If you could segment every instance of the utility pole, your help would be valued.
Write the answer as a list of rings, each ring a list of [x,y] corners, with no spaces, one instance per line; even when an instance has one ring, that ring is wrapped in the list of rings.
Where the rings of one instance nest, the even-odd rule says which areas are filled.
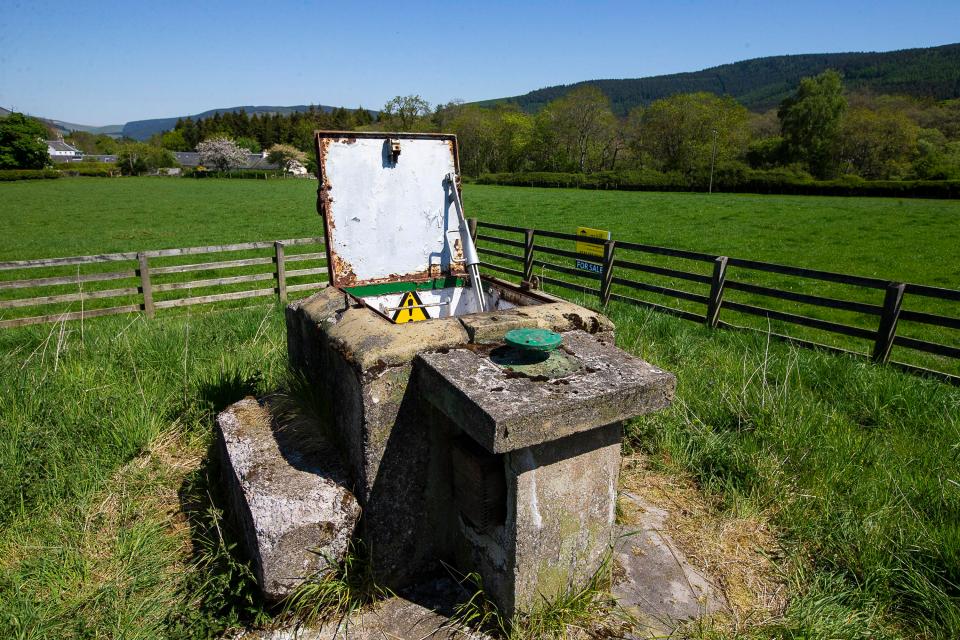
[[[708,193],[712,195],[712,189],[714,169],[716,153],[717,138],[718,132],[716,129],[713,129],[713,139],[711,160],[710,173]]]

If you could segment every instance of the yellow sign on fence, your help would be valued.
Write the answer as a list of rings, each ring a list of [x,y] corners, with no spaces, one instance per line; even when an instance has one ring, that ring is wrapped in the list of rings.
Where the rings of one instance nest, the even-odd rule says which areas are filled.
[[[581,254],[602,257],[604,254],[604,246],[600,244],[576,241],[575,246],[576,252]],[[585,227],[578,227],[576,233],[579,238],[580,236],[608,240],[610,239],[610,232],[606,230],[602,230]]]

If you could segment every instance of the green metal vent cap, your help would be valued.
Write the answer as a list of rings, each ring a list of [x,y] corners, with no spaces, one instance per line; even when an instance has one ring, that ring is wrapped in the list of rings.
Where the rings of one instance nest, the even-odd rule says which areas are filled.
[[[507,344],[525,350],[541,352],[548,352],[557,348],[562,342],[562,336],[558,333],[544,329],[534,328],[523,328],[508,331],[504,337]]]

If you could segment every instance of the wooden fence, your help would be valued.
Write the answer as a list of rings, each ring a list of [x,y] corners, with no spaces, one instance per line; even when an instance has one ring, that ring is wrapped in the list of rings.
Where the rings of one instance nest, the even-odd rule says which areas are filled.
[[[930,286],[843,274],[629,242],[596,239],[551,231],[531,229],[471,220],[480,255],[499,260],[483,262],[484,268],[517,278],[523,286],[536,286],[541,283],[597,297],[602,306],[613,300],[643,306],[715,327],[747,329],[721,320],[721,312],[725,310],[833,333],[867,342],[869,353],[841,348],[793,336],[770,332],[775,336],[800,345],[867,356],[880,363],[888,362],[914,372],[932,374],[955,384],[960,383],[960,376],[934,369],[891,360],[891,350],[896,346],[951,360],[960,360],[960,348],[925,339],[898,334],[904,323],[950,329],[960,329],[960,318],[924,311],[904,309],[904,298],[920,297],[943,302],[960,302],[960,291]],[[759,272],[789,277],[809,287],[811,280],[816,288],[822,283],[834,283],[874,291],[877,301],[867,302],[788,290],[728,277],[731,267],[740,273]],[[727,291],[738,291],[760,299],[768,298],[861,314],[873,319],[874,326],[857,326],[737,301],[724,300]],[[593,257],[554,246],[558,241],[589,242],[603,247],[602,256]],[[637,272],[700,286],[699,292],[635,280]],[[702,264],[701,272],[643,262],[643,255],[665,256],[680,262]],[[602,273],[593,273],[556,263],[556,257],[593,262],[602,265]],[[657,294],[663,297],[695,303],[682,309],[637,298],[638,293]],[[574,276],[579,282],[561,279],[560,274]],[[539,268],[538,283],[534,282],[535,268]],[[703,308],[701,312],[689,310],[690,306]],[[487,230],[498,231],[501,235],[491,235]],[[514,262],[516,267],[506,266],[504,262]]]
[[[326,285],[326,275],[318,282],[313,276],[328,273],[322,237],[97,255],[0,262],[0,272],[55,272],[67,267],[74,269],[74,273],[15,279],[0,279],[0,313],[7,314],[9,310],[79,303],[81,308],[53,313],[0,319],[0,329],[142,311],[150,318],[160,309],[276,295],[283,302],[289,293],[319,289]],[[57,294],[29,297],[11,297],[12,292],[46,290],[60,290]],[[198,261],[190,256],[221,254],[213,261]],[[268,287],[236,289],[238,284],[268,283]],[[271,265],[270,271],[249,273],[251,267],[259,267]],[[288,253],[288,248],[305,247],[309,252]],[[182,295],[197,289],[205,290],[204,295]],[[206,274],[203,279],[189,280],[197,272]],[[225,287],[233,290],[220,293],[212,292]],[[105,300],[113,306],[99,306]],[[98,288],[104,283],[113,288]],[[287,268],[292,263],[299,268]]]
[[[960,358],[960,348],[903,331],[904,325],[960,331],[960,318],[939,311],[905,308],[904,300],[924,299],[942,303],[960,303],[960,291],[912,283],[905,283],[629,242],[588,238],[554,231],[523,228],[469,220],[481,255],[497,260],[483,262],[484,268],[514,277],[527,286],[548,285],[597,297],[602,306],[613,300],[650,308],[714,327],[750,329],[721,319],[721,312],[732,312],[840,335],[866,345],[865,349],[856,351],[770,330],[771,335],[801,345],[860,355],[960,384],[959,375],[937,369],[938,363],[956,363]],[[34,260],[0,262],[0,329],[133,312],[154,316],[158,309],[271,296],[285,301],[289,293],[316,290],[326,285],[327,269],[322,237]],[[769,299],[851,313],[868,320],[859,326],[771,308],[752,302]],[[874,300],[854,299],[825,295],[817,287],[839,285],[873,292]],[[749,274],[772,274],[815,290],[811,293],[770,286],[768,282],[750,282]],[[934,356],[933,365],[923,366],[891,360],[891,351],[896,347]],[[602,255],[594,258],[555,245],[566,241],[591,243],[602,247]],[[74,305],[57,313],[9,317],[8,313],[55,305]],[[601,264],[600,274],[557,263],[557,257]],[[637,297],[646,293],[687,303],[680,308]],[[656,256],[691,266],[684,268],[651,263],[642,256]],[[3,274],[43,271],[43,277],[2,279]],[[40,289],[53,294],[28,297],[12,296]],[[752,296],[749,301],[731,300],[728,291]],[[269,282],[269,286],[237,289],[238,285]],[[194,256],[213,254],[215,260],[199,262]],[[673,283],[691,283],[699,292],[681,288]],[[188,280],[198,272],[207,272],[202,279]],[[646,282],[636,279],[638,273],[648,275]],[[660,278],[668,284],[656,284],[648,280]],[[58,273],[65,268],[75,269],[74,273]],[[250,269],[270,265],[269,271]],[[730,278],[731,269],[741,276]]]

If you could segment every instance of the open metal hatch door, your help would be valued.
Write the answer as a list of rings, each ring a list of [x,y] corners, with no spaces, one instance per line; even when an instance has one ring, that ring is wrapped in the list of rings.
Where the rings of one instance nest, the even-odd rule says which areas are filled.
[[[330,283],[340,288],[399,282],[423,282],[436,278],[464,275],[459,219],[450,190],[448,174],[459,175],[456,136],[443,134],[317,131],[315,137],[319,172],[318,209],[324,219]]]

